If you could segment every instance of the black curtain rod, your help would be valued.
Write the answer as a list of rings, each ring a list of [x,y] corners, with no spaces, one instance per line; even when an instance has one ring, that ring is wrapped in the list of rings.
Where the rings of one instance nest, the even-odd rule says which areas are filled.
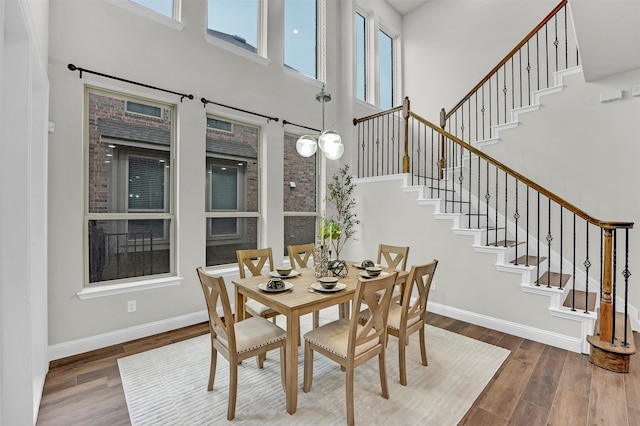
[[[205,97],[201,98],[201,102],[203,103],[203,107],[206,107],[207,104],[212,104],[220,106],[238,111],[257,116],[265,118],[268,120],[272,120],[278,123],[279,119],[278,117],[272,117],[257,113],[238,108],[218,103],[208,100]]]
[[[74,64],[68,64],[68,69],[72,71],[79,71],[79,77],[82,78],[82,73],[85,72],[92,74],[128,83],[145,87],[177,95],[181,97],[180,99],[181,103],[185,97],[193,101],[194,97],[192,94],[186,94],[173,91],[156,87],[142,83],[137,82],[109,75],[75,66]]]
[[[322,131],[309,127],[305,126],[290,122],[286,120],[283,120],[283,125],[291,125],[302,128],[310,130],[315,132],[319,133]]]

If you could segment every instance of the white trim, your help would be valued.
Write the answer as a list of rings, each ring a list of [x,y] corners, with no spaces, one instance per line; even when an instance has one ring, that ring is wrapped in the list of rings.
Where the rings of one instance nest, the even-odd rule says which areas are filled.
[[[76,293],[79,299],[84,300],[115,295],[173,286],[181,285],[184,278],[175,276],[173,277],[167,277],[148,280],[98,286],[86,287]]]
[[[125,342],[200,323],[208,321],[208,315],[205,309],[197,312],[163,320],[102,334],[54,345],[48,346],[48,357],[50,361],[98,349]]]
[[[255,53],[234,45],[217,37],[207,33],[204,34],[206,42],[212,45],[242,57],[250,60],[260,65],[267,66],[272,62],[269,59],[264,57],[257,53]]]
[[[174,30],[182,31],[186,25],[179,21],[147,8],[130,0],[108,0],[109,3],[145,18],[152,20]]]
[[[583,347],[582,339],[552,332],[484,315],[432,302],[428,302],[428,311],[473,324],[516,336],[531,340],[577,353],[582,353]]]

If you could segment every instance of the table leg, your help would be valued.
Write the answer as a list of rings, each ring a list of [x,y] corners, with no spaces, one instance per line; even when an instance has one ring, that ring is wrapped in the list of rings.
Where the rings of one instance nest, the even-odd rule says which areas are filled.
[[[236,286],[235,295],[235,321],[237,322],[241,321],[245,319],[245,308],[246,298],[243,294],[239,292]]]
[[[286,368],[286,390],[287,412],[291,414],[295,413],[297,408],[298,376],[298,347],[299,325],[299,313],[295,311],[287,316]]]

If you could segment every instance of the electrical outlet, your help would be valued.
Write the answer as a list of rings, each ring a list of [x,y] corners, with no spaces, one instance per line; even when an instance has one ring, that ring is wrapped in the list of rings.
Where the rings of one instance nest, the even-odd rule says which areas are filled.
[[[436,289],[436,282],[434,279],[431,284],[430,289],[432,291],[436,291],[437,287]]]
[[[131,300],[127,302],[127,312],[135,312],[136,310],[136,300]]]

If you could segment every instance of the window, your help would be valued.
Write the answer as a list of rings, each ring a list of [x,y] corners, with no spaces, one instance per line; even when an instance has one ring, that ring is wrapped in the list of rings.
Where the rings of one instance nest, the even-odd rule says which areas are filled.
[[[366,86],[367,60],[366,41],[366,18],[360,13],[356,12],[355,20],[356,34],[356,82],[357,98],[365,102],[367,97]]]
[[[259,210],[258,205],[259,196],[258,175],[258,166],[259,128],[244,123],[232,122],[214,117],[207,117],[207,125],[205,146],[206,166],[206,227],[207,231],[206,246],[206,266],[236,263],[236,250],[241,249],[257,248]]]
[[[315,79],[317,75],[317,5],[316,0],[285,0],[285,5],[284,56],[284,62],[286,66]]]
[[[393,38],[382,30],[379,30],[379,83],[380,105],[380,109],[388,109],[393,107],[394,97],[394,75],[393,68],[394,60]]]
[[[258,51],[260,20],[260,0],[208,0],[208,33],[213,36],[238,47],[254,53],[259,53]]]
[[[284,221],[284,255],[288,256],[288,246],[315,242],[315,237],[317,210],[317,155],[306,157],[298,155],[295,147],[298,136],[285,133],[284,144],[284,167],[283,172],[284,180],[283,199]]]
[[[96,89],[88,89],[86,114],[88,130],[87,151],[88,155],[86,217],[87,239],[87,284],[129,281],[143,277],[169,276],[173,273],[174,255],[172,229],[174,222],[172,200],[173,173],[170,162],[173,145],[173,126],[174,106],[162,104],[149,100],[131,99],[125,95],[101,91]]]
[[[147,8],[170,18],[174,18],[174,7],[173,0],[129,0]]]

